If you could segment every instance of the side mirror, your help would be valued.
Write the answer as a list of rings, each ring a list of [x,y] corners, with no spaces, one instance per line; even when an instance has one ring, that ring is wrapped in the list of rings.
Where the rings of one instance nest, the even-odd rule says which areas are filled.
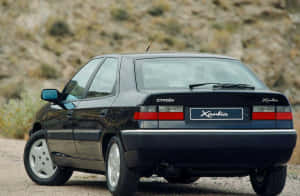
[[[54,89],[43,89],[41,95],[41,99],[46,101],[53,102],[57,102],[59,97],[59,93],[60,94],[58,90]]]

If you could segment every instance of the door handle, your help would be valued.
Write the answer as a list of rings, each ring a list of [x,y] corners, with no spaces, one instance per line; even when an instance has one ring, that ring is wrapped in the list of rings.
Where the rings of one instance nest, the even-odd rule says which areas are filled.
[[[71,119],[73,115],[73,111],[68,111],[66,115],[68,119]]]
[[[108,113],[108,109],[103,109],[102,111],[101,109],[99,116],[102,117],[106,117],[107,113]]]

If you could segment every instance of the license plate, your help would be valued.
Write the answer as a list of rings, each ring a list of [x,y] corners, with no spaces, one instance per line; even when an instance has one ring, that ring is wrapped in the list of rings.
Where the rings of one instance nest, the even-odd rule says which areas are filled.
[[[243,108],[190,108],[190,120],[243,120]]]

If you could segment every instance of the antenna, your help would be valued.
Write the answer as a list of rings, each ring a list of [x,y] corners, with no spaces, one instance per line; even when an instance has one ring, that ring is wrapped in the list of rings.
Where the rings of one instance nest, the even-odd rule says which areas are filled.
[[[147,48],[146,47],[146,52],[148,52],[151,46],[153,41],[151,40]]]

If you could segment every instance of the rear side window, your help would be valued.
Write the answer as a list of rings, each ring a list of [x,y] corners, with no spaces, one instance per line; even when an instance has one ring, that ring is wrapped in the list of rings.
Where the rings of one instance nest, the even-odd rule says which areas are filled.
[[[78,71],[78,72],[71,80],[67,85],[64,90],[64,94],[67,94],[66,101],[72,101],[77,100],[83,98],[86,86],[87,86],[89,80],[96,69],[103,59],[104,58],[98,58],[88,62],[85,66]]]
[[[141,59],[136,60],[136,71],[137,85],[139,89],[151,90],[160,89],[188,89],[190,84],[205,83],[240,83],[252,85],[257,89],[264,89],[265,87],[248,68],[245,67],[240,61],[228,59],[210,58],[181,58],[163,58]],[[198,88],[211,88],[211,86],[202,86]]]
[[[87,94],[87,98],[98,97],[106,96],[112,94],[116,82],[118,66],[118,59],[112,58],[107,58],[103,64],[101,66],[92,83],[89,89]]]

